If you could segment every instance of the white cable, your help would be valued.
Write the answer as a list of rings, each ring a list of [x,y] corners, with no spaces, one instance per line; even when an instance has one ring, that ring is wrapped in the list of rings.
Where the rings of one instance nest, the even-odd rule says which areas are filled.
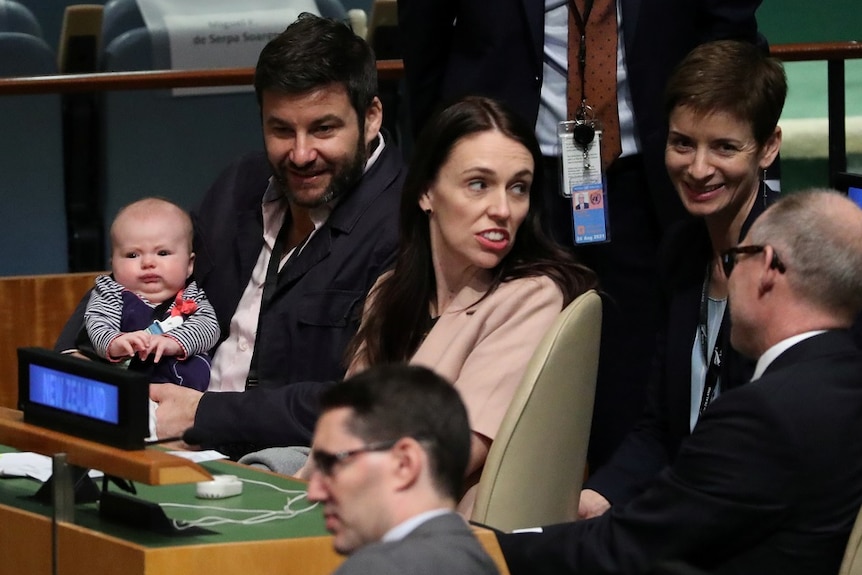
[[[244,519],[234,519],[227,517],[207,516],[192,520],[171,520],[176,530],[183,530],[195,527],[211,527],[226,524],[253,525],[278,520],[287,520],[311,510],[317,507],[317,503],[298,510],[292,509],[293,505],[302,500],[307,498],[307,491],[281,488],[268,482],[239,478],[240,481],[264,486],[289,495],[294,495],[288,498],[285,506],[280,510],[254,509],[240,509],[209,505],[198,505],[175,503],[161,503],[162,507],[186,508],[199,510],[204,509],[229,513],[254,513],[258,515]]]

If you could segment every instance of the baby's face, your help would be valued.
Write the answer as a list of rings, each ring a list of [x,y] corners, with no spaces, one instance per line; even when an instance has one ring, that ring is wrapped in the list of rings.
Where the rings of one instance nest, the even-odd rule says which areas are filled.
[[[115,223],[111,263],[115,281],[156,305],[174,296],[185,287],[186,280],[192,273],[194,257],[190,250],[186,227],[181,219],[170,213],[155,214],[136,218],[126,217]]]

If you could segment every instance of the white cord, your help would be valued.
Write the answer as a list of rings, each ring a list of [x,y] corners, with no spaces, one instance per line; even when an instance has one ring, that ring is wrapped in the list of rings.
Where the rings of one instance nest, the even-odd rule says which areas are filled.
[[[288,498],[283,510],[249,509],[240,509],[209,505],[197,505],[174,503],[161,503],[162,507],[184,508],[197,510],[204,509],[232,513],[254,513],[258,515],[244,519],[234,519],[226,517],[212,516],[207,516],[188,521],[172,520],[174,527],[178,530],[183,530],[195,527],[211,527],[225,524],[254,525],[277,520],[287,520],[302,514],[317,507],[317,503],[301,509],[292,509],[293,505],[302,500],[307,498],[307,494],[304,490],[285,489],[266,482],[239,478],[242,482],[256,484],[268,487],[285,494],[294,495]]]

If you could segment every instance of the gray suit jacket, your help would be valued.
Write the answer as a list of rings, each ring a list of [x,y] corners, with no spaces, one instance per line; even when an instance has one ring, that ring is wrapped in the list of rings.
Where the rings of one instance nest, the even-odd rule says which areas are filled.
[[[447,575],[498,575],[498,570],[462,517],[453,512],[433,518],[421,525],[400,541],[380,543],[367,546],[352,554],[333,575],[401,575],[405,574],[432,575],[443,573]]]

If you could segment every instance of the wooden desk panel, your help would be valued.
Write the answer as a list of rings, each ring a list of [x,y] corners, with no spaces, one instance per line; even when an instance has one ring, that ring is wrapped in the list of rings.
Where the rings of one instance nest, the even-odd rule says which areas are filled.
[[[152,485],[160,485],[176,483],[190,483],[209,480],[211,476],[203,469],[191,461],[171,455],[164,451],[150,449],[130,451],[109,446],[25,423],[21,412],[0,407],[0,444],[13,446],[18,450],[50,455],[57,453],[67,453],[67,463],[90,469],[97,469],[114,476]]]
[[[87,272],[83,273],[6,277],[0,278],[0,326],[0,406],[17,409],[17,348],[29,346],[52,348],[63,327],[80,300],[94,284],[95,277],[103,272]]]
[[[214,528],[220,533],[185,537],[168,537],[102,521],[97,515],[95,503],[76,506],[75,524],[59,524],[58,529],[59,575],[322,575],[331,573],[344,559],[333,551],[331,537],[326,534],[321,510],[317,508],[295,518],[261,526],[229,526]],[[51,508],[23,498],[37,489],[37,482],[23,479],[0,479],[0,575],[51,575]],[[241,496],[208,503],[239,508],[273,508],[285,495],[250,483]],[[285,488],[302,487],[297,481],[224,462],[204,463],[209,472],[234,472],[242,477],[260,480]],[[143,499],[166,501],[195,501],[193,485],[172,485],[157,487],[142,485],[137,489]],[[503,575],[508,574],[493,532],[477,529],[475,533],[499,566]],[[178,518],[190,517],[201,512],[166,508],[167,515]]]

